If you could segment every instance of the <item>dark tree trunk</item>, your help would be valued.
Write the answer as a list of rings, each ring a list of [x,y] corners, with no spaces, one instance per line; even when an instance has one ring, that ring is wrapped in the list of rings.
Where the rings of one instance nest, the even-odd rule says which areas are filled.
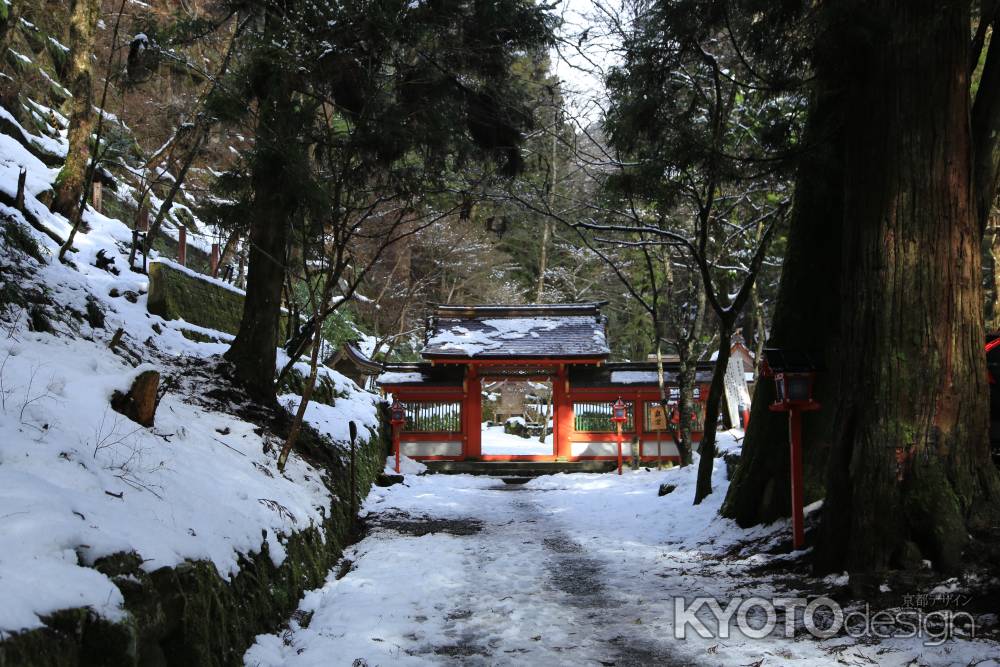
[[[294,175],[299,172],[295,164],[301,120],[295,112],[291,88],[287,75],[271,64],[272,69],[266,97],[259,99],[255,154],[251,169],[253,203],[249,229],[249,261],[244,308],[240,328],[225,358],[234,364],[237,378],[243,382],[252,395],[262,400],[273,400],[275,392],[274,381],[282,289],[284,283],[289,227],[296,211]]]
[[[985,230],[991,214],[997,187],[998,167],[1000,160],[1000,42],[993,32],[976,95],[971,117],[973,144],[973,179],[975,210],[980,230]]]
[[[65,163],[57,177],[54,188],[53,210],[63,214],[72,224],[76,220],[83,197],[94,122],[92,83],[94,40],[101,3],[97,0],[75,0],[72,4],[69,35],[70,58],[68,87],[73,96],[69,102],[68,150]]]
[[[843,20],[834,24],[830,42],[844,60],[845,138],[845,182],[843,256],[844,301],[841,387],[827,495],[816,556],[817,569],[872,573],[910,561],[916,549],[942,571],[956,569],[969,536],[987,516],[996,516],[997,473],[988,456],[987,401],[979,230],[972,197],[969,115],[969,7],[967,1],[881,0],[840,4]]]
[[[794,208],[768,346],[813,351],[822,355],[828,370],[817,377],[815,392],[822,409],[803,420],[804,493],[807,504],[825,496],[826,466],[833,432],[839,361],[840,249],[843,212],[842,114],[838,96],[830,91],[819,63],[806,137],[807,152],[798,168]],[[775,397],[773,381],[760,377],[756,383],[751,408],[751,416],[738,467],[732,481],[721,513],[745,527],[790,516],[790,477],[788,417],[768,410]]]
[[[681,359],[677,376],[678,396],[677,406],[679,423],[676,425],[679,454],[681,458],[681,465],[687,465],[692,462],[691,421],[694,411],[694,389],[696,385],[697,359],[691,359],[689,354],[687,359]],[[665,413],[670,417],[670,411]]]
[[[711,480],[716,448],[715,444],[718,421],[724,389],[724,379],[730,354],[733,325],[731,321],[721,321],[719,327],[719,348],[706,405],[702,439],[699,446],[699,459],[695,499],[694,504],[698,504],[712,492]]]
[[[987,330],[991,332],[1000,332],[1000,220],[1000,216],[994,216],[992,221],[986,228],[986,252],[989,258],[991,287],[988,292],[987,303]]]

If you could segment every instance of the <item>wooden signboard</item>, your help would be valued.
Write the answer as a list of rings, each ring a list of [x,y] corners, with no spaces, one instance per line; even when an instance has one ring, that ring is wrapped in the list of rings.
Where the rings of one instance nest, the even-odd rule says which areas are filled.
[[[650,422],[649,427],[653,430],[659,431],[668,429],[668,424],[666,411],[662,405],[650,406]]]

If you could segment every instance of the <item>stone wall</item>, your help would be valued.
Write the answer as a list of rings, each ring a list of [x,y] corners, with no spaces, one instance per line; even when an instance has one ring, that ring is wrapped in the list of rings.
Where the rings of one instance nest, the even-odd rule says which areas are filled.
[[[180,319],[195,325],[234,335],[239,329],[245,297],[245,292],[223,281],[200,273],[167,259],[157,259],[148,264],[149,288],[147,299],[147,310],[166,319]],[[283,308],[279,320],[279,332],[287,332],[288,314]],[[184,335],[196,340],[206,340],[211,337],[192,331],[183,331]]]
[[[167,319],[182,319],[189,323],[235,335],[239,328],[245,296],[241,291],[218,280],[203,276],[172,262],[158,260],[149,263],[149,291],[147,297],[147,307],[149,312]]]

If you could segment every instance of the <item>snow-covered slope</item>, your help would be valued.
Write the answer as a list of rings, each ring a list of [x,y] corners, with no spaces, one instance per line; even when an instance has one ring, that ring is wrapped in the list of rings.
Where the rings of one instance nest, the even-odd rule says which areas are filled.
[[[316,469],[298,457],[292,456],[284,474],[277,474],[275,460],[280,443],[266,431],[199,398],[214,377],[206,370],[217,362],[226,345],[191,342],[179,332],[188,325],[146,313],[147,277],[128,270],[128,245],[132,233],[124,224],[88,209],[85,218],[92,231],[78,235],[69,265],[56,260],[57,245],[47,236],[31,230],[19,210],[0,204],[0,405],[0,617],[0,635],[41,626],[41,617],[63,608],[87,606],[109,619],[121,618],[123,598],[114,581],[90,567],[98,559],[119,552],[137,552],[147,572],[189,560],[209,560],[226,579],[237,572],[239,555],[261,551],[263,541],[276,564],[283,559],[282,537],[320,523],[336,502]],[[58,171],[47,167],[12,137],[0,134],[0,189],[13,198],[20,169],[28,170],[25,208],[50,230],[65,238],[69,222],[48,210],[36,196],[48,190]],[[324,369],[344,397],[335,406],[315,405],[307,415],[321,431],[340,441],[346,437],[348,419],[358,422],[363,437],[377,427],[377,398],[334,371]],[[113,391],[126,391],[139,371],[160,370],[166,391],[157,410],[155,428],[144,428],[109,409]],[[22,251],[25,229],[41,250],[41,261]],[[96,267],[99,252],[113,263],[109,270]],[[122,329],[121,342],[112,349],[109,344],[117,329]]]

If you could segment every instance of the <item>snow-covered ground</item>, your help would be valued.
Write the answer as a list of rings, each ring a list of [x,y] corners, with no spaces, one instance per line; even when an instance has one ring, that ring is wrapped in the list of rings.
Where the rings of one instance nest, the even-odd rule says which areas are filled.
[[[553,446],[551,434],[547,435],[544,443],[540,442],[537,437],[524,438],[511,434],[505,433],[503,425],[491,426],[484,425],[482,429],[481,450],[483,454],[490,455],[553,455]]]
[[[0,215],[20,222],[39,243],[45,262],[27,257],[0,242],[0,290],[9,280],[17,289],[45,294],[53,313],[78,314],[51,321],[56,334],[28,330],[29,311],[10,304],[0,315],[0,635],[40,626],[42,616],[64,608],[88,606],[108,618],[121,619],[123,598],[114,581],[90,567],[100,557],[119,552],[136,552],[148,571],[193,559],[209,560],[226,579],[238,571],[238,555],[259,552],[265,540],[276,563],[284,560],[283,537],[322,521],[336,501],[321,481],[319,472],[293,455],[283,475],[275,472],[276,447],[253,424],[185,399],[184,389],[192,389],[189,369],[214,364],[227,345],[193,342],[180,334],[182,328],[204,329],[150,315],[146,310],[147,277],[128,270],[127,246],[132,234],[126,225],[88,209],[85,218],[92,230],[78,235],[67,266],[54,259],[58,248],[48,236],[30,230],[19,211],[0,204]],[[25,205],[51,230],[64,237],[70,229],[66,219],[50,212],[35,196],[48,188],[59,170],[48,168],[10,137],[0,134],[0,188],[13,196],[21,167],[28,171]],[[347,419],[357,420],[363,438],[377,425],[376,398],[333,370],[324,369],[343,396],[335,407],[313,404],[306,418],[337,441],[346,439]],[[114,390],[127,391],[136,374],[147,369],[159,370],[179,383],[168,388],[157,410],[155,428],[143,428],[111,410],[108,403]],[[104,327],[87,324],[88,301],[104,313]],[[112,261],[117,274],[94,266],[99,251]],[[124,333],[115,351],[108,344],[117,328]],[[218,340],[230,338],[219,332],[210,332]]]
[[[245,656],[246,665],[417,665],[446,663],[468,665],[873,665],[995,665],[1000,646],[991,642],[948,641],[937,647],[923,647],[918,639],[873,641],[837,636],[820,642],[799,629],[793,639],[775,635],[756,640],[734,633],[727,638],[675,637],[674,598],[711,595],[724,606],[735,597],[796,596],[796,589],[759,570],[763,565],[795,557],[771,552],[788,536],[788,523],[745,531],[717,515],[727,485],[721,460],[714,473],[715,492],[699,506],[691,506],[696,468],[604,474],[563,474],[538,478],[525,486],[505,485],[499,480],[474,476],[407,475],[405,485],[373,489],[364,506],[372,532],[345,554],[351,569],[342,579],[332,573],[324,588],[308,593],[285,633],[261,636]],[[811,581],[829,589],[842,584],[842,577]],[[672,493],[658,498],[657,489],[663,481],[677,486]],[[736,447],[729,433],[726,448]]]

